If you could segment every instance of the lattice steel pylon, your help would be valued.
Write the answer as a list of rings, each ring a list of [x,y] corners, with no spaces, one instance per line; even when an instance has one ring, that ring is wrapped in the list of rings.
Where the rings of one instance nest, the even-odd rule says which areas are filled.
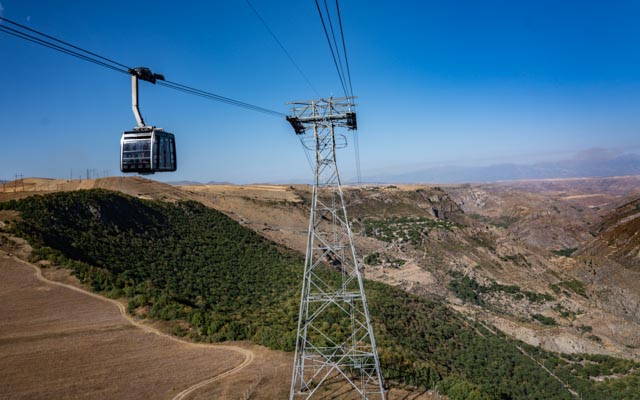
[[[293,116],[287,117],[308,153],[314,154],[314,179],[304,272],[302,286],[295,355],[290,394],[290,399],[318,397],[338,397],[372,399],[386,399],[380,365],[361,275],[354,245],[336,160],[336,149],[347,146],[346,136],[335,133],[336,128],[357,129],[356,118],[351,97],[292,102]]]

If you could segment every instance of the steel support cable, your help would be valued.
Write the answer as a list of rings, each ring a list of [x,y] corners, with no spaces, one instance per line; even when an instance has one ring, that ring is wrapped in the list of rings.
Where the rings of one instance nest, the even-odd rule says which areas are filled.
[[[336,0],[336,8],[338,16],[339,25],[345,62],[347,70],[348,85],[352,96],[353,94],[353,89],[346,47],[346,44],[344,36],[344,31],[342,23],[340,9],[338,0]],[[361,173],[360,159],[359,142],[357,131],[354,131],[354,149],[356,165],[357,179],[357,183],[361,183],[362,180]]]
[[[350,91],[353,97],[353,93],[352,84],[350,70],[347,54],[346,46],[345,42],[343,26],[342,23],[340,10],[338,0],[336,0],[336,6],[339,24],[342,41],[342,44],[347,72]]]
[[[281,117],[286,115],[275,111],[262,108],[257,106],[253,106],[247,103],[238,102],[234,101],[229,101],[222,99],[217,96],[213,96],[206,94],[206,92],[195,91],[187,89],[160,81],[157,81],[158,85],[162,86],[179,91],[189,94],[197,96],[210,100],[219,102],[253,111],[264,113],[266,114]]]
[[[349,87],[352,97],[353,95],[353,90],[351,77],[350,70],[347,53],[343,27],[340,10],[339,4],[339,0],[336,0],[336,7],[338,18],[344,56],[346,66],[347,70],[347,75]],[[354,148],[356,165],[357,179],[358,184],[362,183],[361,167],[360,162],[359,140],[358,137],[357,130],[355,130],[353,135],[354,139]]]
[[[93,56],[109,62],[113,64],[124,68],[128,70],[132,68],[125,65],[115,61],[92,52],[82,48],[61,40],[41,32],[0,16],[0,20],[2,20],[19,27],[42,36],[53,40],[66,46],[76,49]]]
[[[338,42],[337,42],[333,25],[330,12],[328,6],[327,0],[324,0],[325,9],[327,13],[327,19],[330,29],[333,40],[333,46],[334,46],[338,61],[338,64],[340,68],[340,74],[343,80],[344,84],[344,88],[347,89],[345,72],[344,69],[338,46]],[[345,96],[347,97],[352,96],[352,94],[345,90]]]
[[[306,75],[301,68],[295,61],[291,55],[284,46],[271,29],[264,19],[253,5],[249,0],[245,0],[248,5],[264,26],[267,30],[271,36],[282,50],[300,74],[303,77],[307,84],[318,97],[321,97],[319,93]]]
[[[336,0],[336,4],[341,32],[341,36],[343,45],[343,51],[345,55],[345,62],[347,66],[347,70],[349,81],[349,87],[350,91],[347,90],[343,79],[344,70],[341,71],[338,65],[331,41],[329,37],[325,22],[324,21],[323,15],[319,5],[318,0],[315,0],[318,11],[327,40],[329,44],[336,69],[338,74],[346,97],[352,96],[353,95],[350,71],[348,64],[344,37],[338,0]],[[361,184],[361,173],[359,147],[357,133],[354,132],[354,147],[357,175],[357,182]],[[339,59],[339,50],[337,45],[330,18],[327,2],[324,0],[325,8],[327,11],[327,17],[329,20],[336,49]],[[342,63],[340,58],[340,65],[342,68]]]
[[[82,54],[65,48],[38,38],[32,35],[4,26],[0,26],[0,31],[17,37],[22,39],[60,52],[110,69],[123,73],[128,74],[128,71],[89,57]]]
[[[0,31],[22,39],[60,52],[95,64],[122,73],[129,75],[130,68],[123,64],[84,49],[40,32],[24,26],[2,17],[0,19],[30,31],[33,32],[70,47],[79,50],[98,58],[94,58],[51,42],[6,26],[0,25]],[[216,101],[244,108],[250,110],[264,113],[280,117],[286,116],[286,114],[219,95],[169,81],[156,81],[160,85]],[[116,65],[112,65],[98,59],[107,61]],[[116,67],[121,65],[122,68]]]
[[[347,95],[346,87],[342,76],[340,72],[336,58],[331,41],[325,24],[324,19],[318,0],[315,1],[317,8],[321,21],[325,34],[325,36],[329,44],[334,63],[337,72],[343,89],[346,97]]]
[[[164,80],[166,81],[157,81],[157,84],[166,87],[212,100],[217,101],[251,110],[281,117],[286,115],[286,114],[248,103],[243,102],[219,95],[199,89],[191,87],[174,82]]]

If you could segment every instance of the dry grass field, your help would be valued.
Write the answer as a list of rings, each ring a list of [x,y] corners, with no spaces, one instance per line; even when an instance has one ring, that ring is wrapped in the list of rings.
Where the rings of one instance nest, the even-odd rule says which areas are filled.
[[[232,347],[189,344],[159,334],[152,329],[137,326],[125,317],[114,302],[39,279],[35,269],[3,252],[0,256],[0,374],[0,391],[2,399],[98,399],[171,399],[185,389],[236,368],[253,357],[250,351],[241,352]]]

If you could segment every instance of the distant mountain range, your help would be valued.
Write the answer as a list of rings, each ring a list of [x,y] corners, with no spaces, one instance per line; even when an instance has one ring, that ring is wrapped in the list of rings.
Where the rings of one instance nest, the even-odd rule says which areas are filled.
[[[530,164],[503,163],[484,166],[442,166],[401,173],[384,173],[372,175],[366,175],[362,178],[363,183],[464,183],[538,179],[602,177],[640,175],[640,155],[631,153],[625,154],[612,154],[609,150],[599,149],[591,149],[578,154],[572,159],[550,162],[542,162]],[[197,181],[185,180],[165,182],[174,186],[214,185],[234,185],[229,182],[210,181],[205,183]],[[269,183],[276,184],[312,184],[312,177],[305,179],[276,180]],[[347,179],[346,183],[354,183],[355,179]]]
[[[411,172],[392,174],[382,174],[365,176],[363,181],[373,183],[451,183],[484,182],[511,180],[563,178],[598,177],[634,175],[640,175],[640,155],[634,154],[626,154],[610,157],[578,157],[574,159],[551,162],[544,162],[532,164],[519,164],[509,163],[475,167],[449,166],[430,168]]]

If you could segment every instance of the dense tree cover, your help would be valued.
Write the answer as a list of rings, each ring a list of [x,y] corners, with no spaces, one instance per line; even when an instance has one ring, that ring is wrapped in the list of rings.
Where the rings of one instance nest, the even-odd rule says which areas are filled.
[[[503,293],[509,295],[516,301],[521,300],[525,298],[532,303],[543,303],[556,299],[548,294],[522,290],[518,285],[503,285],[493,281],[488,285],[483,285],[479,283],[473,278],[453,270],[450,274],[452,278],[449,284],[449,288],[457,297],[466,302],[478,305],[485,305],[485,300],[483,295],[489,295],[493,293]]]
[[[302,265],[300,256],[270,242],[220,213],[195,202],[166,203],[143,200],[103,190],[90,190],[38,196],[0,204],[0,208],[20,210],[22,218],[13,225],[12,230],[34,244],[34,255],[71,268],[80,279],[108,296],[129,298],[129,311],[146,310],[149,317],[168,320],[184,319],[193,327],[187,333],[197,340],[215,341],[232,340],[250,340],[271,348],[290,351],[294,349]],[[385,377],[426,388],[437,387],[452,399],[571,399],[570,393],[535,362],[520,352],[513,341],[501,335],[496,335],[437,302],[409,294],[397,288],[374,282],[366,282],[367,294]],[[585,388],[584,399],[631,399],[640,389],[636,364],[608,357],[575,359],[528,347],[531,354],[576,388]],[[589,378],[615,374],[630,374],[624,378],[595,382]],[[325,279],[334,279],[334,273],[326,269]],[[333,321],[337,330],[346,321]]]
[[[551,254],[552,253],[558,256],[570,257],[574,252],[578,250],[578,248],[562,248],[564,249],[555,250],[551,250]]]
[[[532,318],[537,321],[544,325],[552,326],[553,325],[557,325],[556,320],[551,317],[545,316],[543,315],[538,313],[534,313],[533,315],[532,313]]]
[[[576,279],[571,279],[573,280],[562,281],[555,284],[550,284],[549,287],[557,294],[561,293],[565,295],[570,297],[574,293],[579,295],[585,298],[589,298],[583,283]]]

